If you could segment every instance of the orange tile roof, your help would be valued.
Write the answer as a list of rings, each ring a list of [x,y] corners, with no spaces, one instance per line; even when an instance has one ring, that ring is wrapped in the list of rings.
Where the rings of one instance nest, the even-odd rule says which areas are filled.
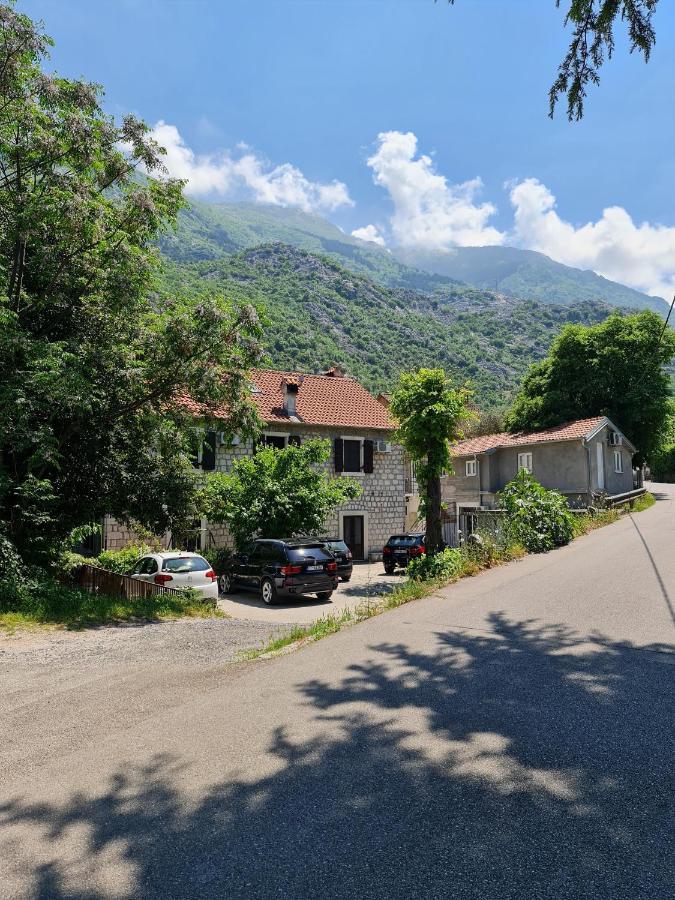
[[[277,423],[298,423],[320,426],[382,430],[393,430],[395,426],[385,407],[354,379],[348,377],[308,374],[270,370],[253,370],[250,377],[253,387],[252,397],[264,422],[268,424]],[[296,417],[290,417],[284,410],[284,384],[298,385],[296,397]],[[181,396],[178,401],[195,416],[205,415],[206,409],[189,397]],[[217,418],[224,418],[228,415],[225,407],[211,412]]]
[[[604,415],[582,419],[534,432],[500,433],[481,436],[458,442],[452,448],[452,455],[457,457],[470,456],[499,448],[514,447],[540,443],[573,440],[579,440],[585,437],[604,420]]]

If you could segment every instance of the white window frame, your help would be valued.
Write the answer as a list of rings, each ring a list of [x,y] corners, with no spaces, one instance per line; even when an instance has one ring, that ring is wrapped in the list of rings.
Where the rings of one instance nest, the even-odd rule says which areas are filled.
[[[263,439],[267,437],[276,437],[284,439],[284,447],[288,447],[288,442],[289,434],[285,432],[280,432],[270,431],[264,430],[262,434]]]
[[[533,455],[531,451],[526,451],[524,452],[519,452],[517,461],[518,463],[518,472],[525,470],[528,474],[532,474],[533,468]]]
[[[344,443],[343,446],[343,470],[341,474],[348,477],[362,477],[366,474],[363,470],[364,464],[364,444],[365,438],[353,435],[339,435],[339,437],[343,442],[348,441],[357,441],[360,443],[359,462],[360,467],[359,471],[348,471],[344,470]]]
[[[621,449],[614,449],[614,470],[615,474],[623,474],[623,455]]]
[[[467,460],[465,464],[465,471],[467,477],[475,477],[477,474],[477,459]]]

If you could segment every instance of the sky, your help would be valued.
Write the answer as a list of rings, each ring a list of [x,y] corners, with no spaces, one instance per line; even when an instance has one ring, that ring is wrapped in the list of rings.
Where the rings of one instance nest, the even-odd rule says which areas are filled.
[[[169,173],[187,179],[187,194],[213,201],[247,200],[293,206],[328,217],[346,232],[385,246],[444,251],[463,245],[508,244],[539,250],[562,262],[594,271],[642,290],[670,298],[675,290],[675,121],[671,110],[675,77],[675,8],[664,1],[655,15],[657,44],[649,64],[629,53],[621,25],[614,58],[601,69],[601,86],[590,90],[583,122],[569,124],[563,104],[552,121],[548,116],[547,92],[567,45],[562,11],[550,0],[428,0],[18,0],[19,10],[43,22],[56,43],[47,67],[104,85],[106,110],[117,117],[131,112],[147,120],[166,149]]]

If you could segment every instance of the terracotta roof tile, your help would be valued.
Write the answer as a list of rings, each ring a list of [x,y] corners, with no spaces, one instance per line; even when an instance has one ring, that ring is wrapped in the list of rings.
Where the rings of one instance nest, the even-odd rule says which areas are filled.
[[[385,407],[354,379],[346,377],[308,374],[270,370],[255,370],[250,374],[253,386],[252,399],[256,404],[261,417],[267,423],[278,423],[301,422],[305,424],[334,427],[391,430],[395,427]],[[295,417],[290,417],[284,410],[284,384],[298,385]],[[179,397],[179,403],[196,416],[204,415],[205,408],[188,397]],[[226,418],[227,410],[223,408],[214,412],[216,417]]]
[[[510,433],[506,432],[481,436],[458,442],[452,448],[452,455],[458,457],[480,454],[489,450],[506,447],[514,447],[540,443],[573,440],[579,440],[587,435],[604,420],[603,415],[589,418],[577,420],[539,431]]]

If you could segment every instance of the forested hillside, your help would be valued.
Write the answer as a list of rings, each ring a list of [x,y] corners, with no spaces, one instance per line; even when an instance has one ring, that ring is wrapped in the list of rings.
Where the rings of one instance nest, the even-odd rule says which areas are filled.
[[[265,343],[271,365],[282,368],[316,371],[337,361],[372,390],[390,390],[399,371],[423,365],[440,365],[476,391],[476,400],[485,408],[506,403],[530,362],[545,355],[553,335],[567,322],[599,322],[612,310],[606,304],[588,302],[562,307],[514,298],[451,284],[430,295],[407,289],[389,289],[346,269],[333,260],[279,243],[250,249],[234,255],[188,263],[168,263],[166,277],[170,284],[221,291],[231,297],[253,302],[265,314]]]

